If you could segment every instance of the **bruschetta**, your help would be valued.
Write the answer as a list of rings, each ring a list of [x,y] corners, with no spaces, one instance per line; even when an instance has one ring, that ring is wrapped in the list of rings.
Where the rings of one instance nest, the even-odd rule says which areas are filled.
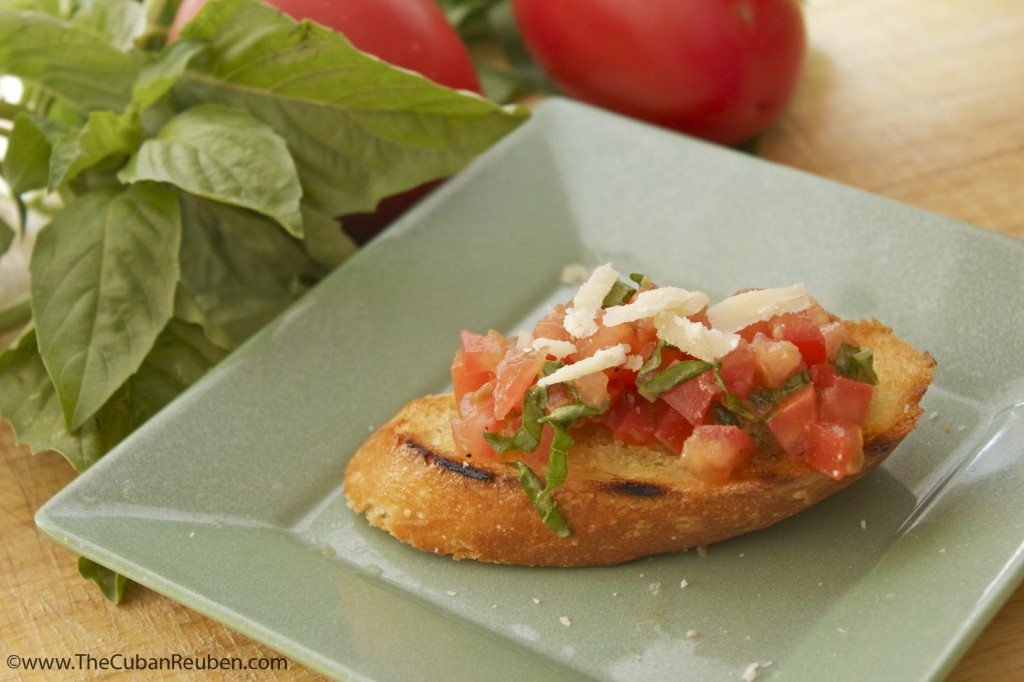
[[[918,351],[878,321],[845,322],[823,309],[801,283],[782,288],[745,290],[712,305],[705,293],[656,284],[644,275],[621,276],[610,264],[597,267],[568,303],[553,307],[530,331],[511,336],[462,330],[452,366],[452,393],[416,398],[380,429],[351,457],[343,481],[348,505],[375,526],[423,551],[488,562],[537,566],[608,565],[709,544],[767,527],[807,508],[873,471],[916,426],[923,409],[918,405],[932,380],[935,362],[929,353]]]

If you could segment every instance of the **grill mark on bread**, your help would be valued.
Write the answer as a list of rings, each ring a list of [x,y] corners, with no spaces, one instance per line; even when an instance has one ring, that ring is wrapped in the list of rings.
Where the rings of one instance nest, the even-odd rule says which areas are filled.
[[[491,481],[494,477],[493,473],[471,466],[463,460],[454,460],[446,457],[417,442],[414,438],[406,437],[403,444],[407,448],[411,449],[427,461],[444,470],[465,476],[477,481]]]
[[[613,493],[642,498],[657,497],[667,494],[668,490],[661,486],[654,484],[631,480],[607,483],[603,486],[605,490]]]

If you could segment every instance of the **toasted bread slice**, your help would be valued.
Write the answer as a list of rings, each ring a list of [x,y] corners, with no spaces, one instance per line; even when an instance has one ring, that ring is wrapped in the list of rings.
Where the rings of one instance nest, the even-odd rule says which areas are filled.
[[[864,429],[865,463],[859,473],[835,480],[789,457],[756,457],[742,475],[720,485],[704,483],[690,475],[669,451],[632,446],[613,441],[607,431],[598,425],[578,435],[569,456],[569,479],[553,493],[558,506],[574,532],[569,538],[560,538],[542,522],[516,477],[515,469],[502,461],[467,458],[456,454],[449,423],[458,412],[452,395],[439,395],[414,400],[375,434],[354,454],[345,474],[344,489],[350,508],[366,516],[371,524],[424,551],[497,563],[552,566],[608,565],[712,543],[768,526],[807,508],[874,470],[915,427],[923,410],[918,405],[932,379],[935,362],[927,352],[919,352],[876,321],[846,324],[861,346],[873,349],[877,383]]]

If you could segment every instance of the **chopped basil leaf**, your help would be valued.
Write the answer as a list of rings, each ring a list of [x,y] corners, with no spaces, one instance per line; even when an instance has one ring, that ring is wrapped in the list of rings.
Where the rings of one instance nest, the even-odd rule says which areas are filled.
[[[540,421],[544,417],[547,401],[547,392],[546,388],[535,385],[528,389],[524,398],[522,417],[522,425],[512,437],[506,437],[491,433],[483,433],[484,437],[490,447],[498,452],[518,451],[527,452],[533,452],[539,445],[543,426]]]
[[[686,381],[694,378],[717,366],[713,363],[696,360],[688,360],[672,365],[659,373],[648,381],[637,387],[637,392],[649,401],[652,402],[663,393]]]
[[[629,275],[629,279],[635,282],[640,287],[652,284],[653,281],[648,275],[640,273],[633,273]]]
[[[617,280],[613,285],[611,289],[602,301],[602,308],[606,308],[619,305],[623,305],[637,290],[622,281]]]
[[[547,376],[559,369],[565,364],[563,362],[556,360],[545,360],[542,366],[540,373],[541,377]]]
[[[528,465],[520,461],[508,463],[517,469],[519,481],[538,513],[542,521],[555,532],[558,537],[563,538],[568,537],[573,534],[567,522],[558,509],[552,497],[548,488],[544,486],[536,475]]]
[[[758,446],[763,449],[773,442],[773,438],[768,430],[758,417],[744,408],[743,412],[733,410],[723,404],[714,404],[712,408],[716,422],[721,425],[735,426],[741,429],[754,439]]]
[[[870,348],[862,349],[851,344],[842,343],[837,353],[835,364],[836,369],[842,376],[871,385],[875,385],[879,382],[873,367],[873,352]]]
[[[544,494],[549,495],[551,491],[561,486],[566,481],[568,470],[568,452],[573,443],[573,439],[562,424],[555,422],[551,424],[555,434],[550,447],[546,475],[547,481]]]
[[[638,375],[642,375],[657,370],[660,366],[662,362],[662,350],[668,344],[663,340],[659,340],[657,345],[650,355],[645,361],[639,370]]]
[[[565,405],[555,408],[547,415],[539,419],[540,422],[567,427],[577,420],[584,417],[593,416],[603,413],[605,410],[588,405],[578,401],[577,403]]]
[[[751,401],[756,407],[764,409],[769,408],[777,404],[790,395],[810,382],[810,376],[808,370],[804,371],[788,379],[780,386],[776,388],[767,388],[763,387],[756,390],[751,396]]]

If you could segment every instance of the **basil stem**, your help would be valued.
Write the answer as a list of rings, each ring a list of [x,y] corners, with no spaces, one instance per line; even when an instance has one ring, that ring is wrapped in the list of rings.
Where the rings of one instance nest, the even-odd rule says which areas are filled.
[[[842,343],[837,353],[835,364],[836,370],[845,377],[871,385],[875,385],[879,382],[873,367],[873,351],[869,349],[862,349],[852,344]]]
[[[518,475],[518,480],[537,511],[542,521],[561,538],[569,537],[573,533],[567,522],[558,509],[551,495],[550,480],[548,486],[544,486],[536,475],[528,465],[520,461],[508,463],[517,469]],[[549,471],[551,467],[549,459]]]
[[[670,366],[646,382],[637,386],[637,392],[649,401],[653,402],[663,393],[716,367],[714,363],[697,360],[686,360]]]

